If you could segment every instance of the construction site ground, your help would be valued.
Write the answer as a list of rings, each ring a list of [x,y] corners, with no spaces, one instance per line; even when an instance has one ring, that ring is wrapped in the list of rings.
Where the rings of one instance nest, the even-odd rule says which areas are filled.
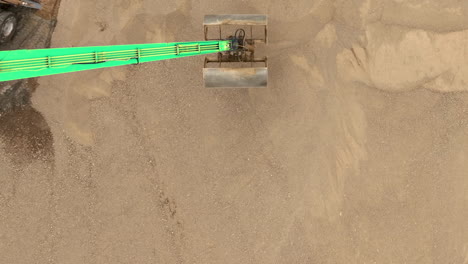
[[[0,115],[0,263],[382,263],[468,263],[468,53],[468,4],[457,0],[295,0],[246,0],[242,1],[150,0],[127,1],[61,0],[54,34],[37,34],[44,46],[60,47],[202,40],[204,14],[260,13],[269,15],[269,87],[265,89],[205,89],[202,77],[203,57],[197,57],[38,78],[27,85],[33,93],[23,103]],[[45,19],[53,27],[54,15],[41,15],[34,19]]]

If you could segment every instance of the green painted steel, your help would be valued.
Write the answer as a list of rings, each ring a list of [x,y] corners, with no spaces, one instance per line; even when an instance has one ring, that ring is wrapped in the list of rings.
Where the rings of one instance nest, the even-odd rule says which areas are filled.
[[[0,81],[6,81],[72,72],[95,69],[142,63],[147,62],[222,52],[231,49],[231,41],[202,41],[198,42],[184,42],[143,44],[127,45],[61,48],[5,51],[0,51]]]

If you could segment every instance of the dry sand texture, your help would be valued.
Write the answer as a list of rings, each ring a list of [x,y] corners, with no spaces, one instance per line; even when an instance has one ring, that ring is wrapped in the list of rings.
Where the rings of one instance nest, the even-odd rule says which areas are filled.
[[[202,18],[207,13],[265,13],[269,15],[271,44],[268,48],[270,71],[270,88],[262,90],[207,90],[202,87],[202,58],[189,58],[128,67],[40,78],[32,105],[44,116],[53,138],[53,149],[49,134],[42,133],[43,149],[27,156],[28,147],[15,147],[16,134],[2,132],[0,167],[0,263],[468,263],[468,97],[467,91],[468,2],[455,0],[337,0],[205,1],[117,0],[111,1],[63,0],[52,43],[53,47],[198,40],[202,38]]]

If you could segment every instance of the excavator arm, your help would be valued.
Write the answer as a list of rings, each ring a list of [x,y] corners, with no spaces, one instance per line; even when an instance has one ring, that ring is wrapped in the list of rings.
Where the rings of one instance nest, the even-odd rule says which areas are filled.
[[[218,40],[214,41],[186,42],[125,45],[85,47],[59,48],[24,50],[0,51],[0,81],[6,81],[72,72],[142,63],[146,62],[171,59],[192,56],[224,52],[230,50],[233,42],[229,40]]]

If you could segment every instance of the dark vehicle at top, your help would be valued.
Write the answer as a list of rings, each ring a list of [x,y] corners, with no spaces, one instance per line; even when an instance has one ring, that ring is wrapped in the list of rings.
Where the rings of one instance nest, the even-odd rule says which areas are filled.
[[[16,14],[10,10],[12,6],[19,6],[36,9],[40,9],[42,8],[41,4],[35,1],[29,0],[0,0],[0,44],[5,43],[11,40],[16,32],[18,25],[18,19]]]

